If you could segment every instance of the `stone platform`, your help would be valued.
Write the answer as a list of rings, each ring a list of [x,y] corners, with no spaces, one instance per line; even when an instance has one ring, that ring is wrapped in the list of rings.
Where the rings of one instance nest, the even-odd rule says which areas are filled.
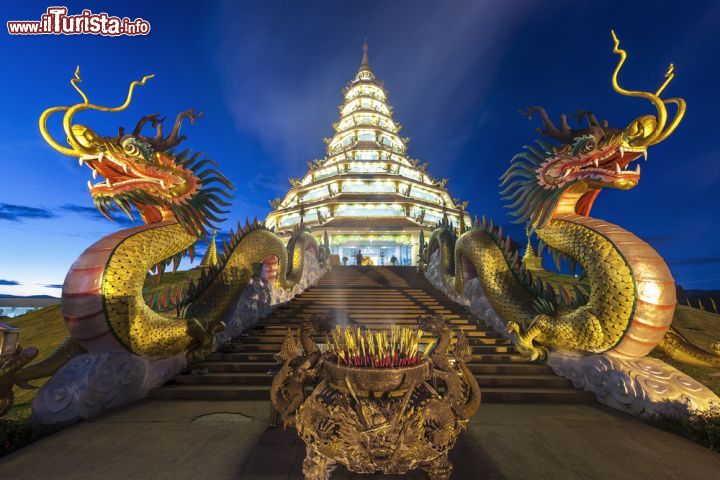
[[[269,403],[265,401],[187,401],[145,400],[106,415],[73,426],[41,440],[0,460],[0,479],[14,479],[109,479],[183,480],[187,479],[300,480],[304,447],[292,431],[268,428]],[[675,435],[654,428],[626,415],[592,404],[557,405],[483,404],[451,454],[456,467],[452,479],[604,479],[715,479],[720,468],[720,455]],[[339,468],[333,474],[333,479],[426,478],[420,471],[403,476],[358,475]]]

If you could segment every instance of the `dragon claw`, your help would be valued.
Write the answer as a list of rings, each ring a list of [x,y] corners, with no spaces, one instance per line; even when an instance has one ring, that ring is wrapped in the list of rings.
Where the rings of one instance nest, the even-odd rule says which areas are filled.
[[[506,331],[510,334],[512,343],[521,355],[528,357],[530,361],[543,361],[547,356],[548,351],[545,347],[539,346],[534,344],[531,338],[528,337],[527,334],[522,333],[520,326],[516,321],[509,321],[506,327]]]
[[[195,341],[194,347],[188,353],[188,360],[191,361],[200,360],[206,357],[212,349],[214,336],[208,327],[202,324],[199,320],[193,318],[188,320],[188,333]]]

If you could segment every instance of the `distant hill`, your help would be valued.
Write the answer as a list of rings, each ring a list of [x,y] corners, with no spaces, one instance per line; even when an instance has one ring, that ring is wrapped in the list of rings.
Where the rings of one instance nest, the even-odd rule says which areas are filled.
[[[59,304],[49,306],[20,316],[5,320],[3,322],[20,328],[19,343],[24,347],[34,346],[40,350],[38,360],[43,359],[51,353],[68,334]],[[16,405],[29,404],[38,390],[28,390],[15,386],[14,391]],[[46,379],[31,381],[33,385],[39,386],[45,383]]]
[[[688,301],[692,307],[700,307],[700,302],[705,310],[713,312],[720,313],[720,290],[685,289],[681,286],[677,284],[676,288],[678,304],[684,305],[688,305]]]
[[[0,294],[0,298],[22,298],[35,299],[39,298],[44,299],[54,299],[59,300],[59,297],[56,297],[48,295],[38,295],[24,296],[12,295],[4,294]]]
[[[3,294],[0,294],[0,307],[44,307],[60,303],[60,298],[46,295],[24,296],[19,296]]]

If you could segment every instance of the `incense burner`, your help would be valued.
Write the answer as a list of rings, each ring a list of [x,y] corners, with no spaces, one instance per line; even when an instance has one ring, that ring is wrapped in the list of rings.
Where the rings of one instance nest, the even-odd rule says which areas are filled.
[[[349,365],[342,362],[337,343],[321,353],[312,339],[317,332],[307,323],[299,332],[289,331],[280,353],[284,364],[272,383],[271,400],[282,417],[285,426],[294,426],[307,448],[303,471],[306,480],[327,480],[338,463],[357,473],[401,474],[417,468],[423,469],[431,480],[448,479],[453,468],[447,457],[456,439],[480,404],[480,390],[474,377],[465,364],[469,360],[471,351],[466,339],[460,330],[452,332],[441,317],[425,317],[420,319],[420,333],[414,337],[418,342],[422,331],[433,337],[430,347],[419,353],[418,343],[404,342],[405,353],[394,355],[397,363],[413,363],[406,366],[383,366],[393,362],[381,360],[393,357],[392,351],[374,344],[374,350],[366,344],[356,346],[361,355],[352,355],[353,346],[345,350],[345,358],[362,358],[363,365]],[[385,335],[381,332],[356,331],[356,338]],[[315,380],[317,384],[308,398],[304,397],[305,384]],[[451,354],[450,347],[453,334],[457,340]]]

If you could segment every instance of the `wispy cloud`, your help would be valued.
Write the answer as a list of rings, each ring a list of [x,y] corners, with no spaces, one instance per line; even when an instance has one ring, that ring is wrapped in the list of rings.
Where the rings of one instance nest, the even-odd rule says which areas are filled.
[[[14,280],[0,279],[0,286],[11,286],[20,285],[20,283]]]
[[[44,287],[51,288],[61,288],[64,286],[61,284],[45,284]]]
[[[720,264],[720,257],[688,257],[684,258],[668,258],[666,262],[672,266],[692,266],[709,265]]]
[[[79,205],[67,204],[60,207],[60,210],[64,212],[68,212],[84,216],[91,219],[98,220],[107,221],[107,218],[95,208]],[[117,223],[122,226],[131,226],[135,224],[132,220],[123,214],[111,215],[111,218]]]
[[[487,93],[496,66],[507,46],[506,40],[537,7],[538,3],[529,1],[488,2],[479,1],[456,4],[451,9],[443,2],[420,3],[412,9],[394,2],[383,3],[380,9],[359,10],[349,15],[338,5],[328,6],[326,14],[345,18],[342,22],[328,23],[325,16],[304,16],[301,23],[292,15],[276,15],[274,11],[250,12],[248,8],[229,4],[221,17],[233,22],[233,28],[226,28],[217,57],[227,104],[238,129],[256,136],[268,151],[278,159],[285,171],[296,171],[315,156],[322,156],[321,136],[333,133],[329,126],[339,114],[332,106],[342,102],[340,88],[352,77],[360,61],[360,45],[371,21],[377,36],[369,39],[371,51],[370,61],[381,79],[387,80],[391,95],[391,103],[397,102],[402,118],[423,119],[410,134],[421,137],[453,123],[467,127],[463,119],[468,109]],[[438,147],[439,153],[468,137],[465,132],[459,132],[460,139],[448,138],[449,145]],[[485,73],[482,85],[478,83],[472,72],[481,66]],[[304,51],[301,56],[289,54],[297,42],[302,42]],[[397,28],[400,23],[410,25],[414,28]]]
[[[16,222],[20,222],[29,219],[47,219],[54,218],[56,215],[51,211],[47,209],[22,205],[4,203],[0,203],[0,220],[4,220]]]
[[[259,173],[246,183],[247,190],[253,193],[282,192],[285,192],[290,186],[287,179],[281,175],[275,174]]]

